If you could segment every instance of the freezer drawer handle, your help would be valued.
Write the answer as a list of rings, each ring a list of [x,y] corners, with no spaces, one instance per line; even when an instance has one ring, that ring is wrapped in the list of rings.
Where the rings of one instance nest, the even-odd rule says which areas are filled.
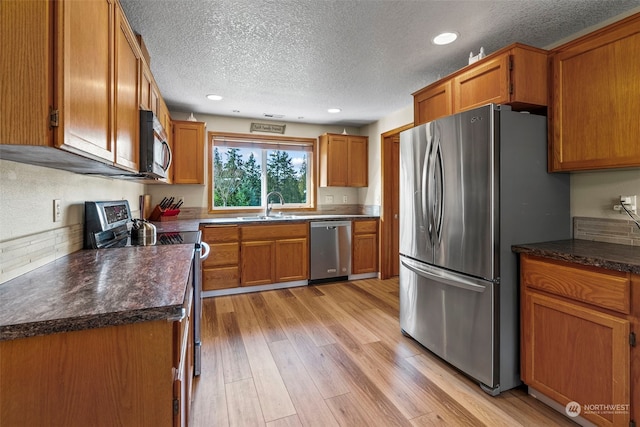
[[[417,274],[429,278],[434,278],[441,282],[464,289],[481,293],[485,291],[486,286],[478,284],[471,280],[458,275],[440,270],[432,269],[423,265],[419,265],[416,263],[402,259],[402,264]]]

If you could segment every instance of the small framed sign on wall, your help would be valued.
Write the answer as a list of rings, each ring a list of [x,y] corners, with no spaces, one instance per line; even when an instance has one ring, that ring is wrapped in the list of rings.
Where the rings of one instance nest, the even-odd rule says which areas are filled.
[[[286,125],[274,124],[255,123],[251,123],[250,128],[250,132],[266,132],[273,133],[284,134],[285,132]]]

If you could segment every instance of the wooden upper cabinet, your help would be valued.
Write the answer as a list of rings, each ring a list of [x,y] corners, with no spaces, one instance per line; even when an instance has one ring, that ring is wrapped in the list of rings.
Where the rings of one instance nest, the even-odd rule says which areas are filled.
[[[480,64],[457,76],[453,80],[454,106],[454,110],[458,112],[474,108],[488,103],[503,104],[509,102],[509,73],[510,55],[504,54],[484,61]]]
[[[143,67],[141,50],[117,0],[97,0],[91,1],[3,0],[0,4],[0,36],[4,42],[0,63],[0,76],[12,84],[3,86],[0,96],[0,158],[15,161],[83,173],[119,174],[121,170],[139,171],[139,106],[157,99],[156,112],[161,104],[159,92],[148,69]]]
[[[205,123],[201,122],[183,121],[173,121],[173,184],[205,184],[204,171],[204,159],[205,155],[204,146],[204,137]]]
[[[167,136],[167,143],[168,143],[172,153],[174,153],[173,130],[173,125],[171,119],[170,113],[163,98],[161,96],[158,100],[158,111],[157,116],[165,131]],[[174,165],[173,160],[167,172],[166,182],[172,185],[173,181],[173,177]]]
[[[139,99],[140,105],[140,109],[151,111],[153,111],[152,107],[151,96],[152,89],[153,85],[153,78],[150,70],[145,61],[141,61],[140,74],[140,94]]]
[[[349,137],[348,152],[348,156],[349,161],[348,168],[349,186],[354,187],[366,187],[368,184],[368,137]]]
[[[139,82],[140,54],[136,49],[137,43],[134,35],[126,21],[123,12],[118,4],[116,8],[115,61],[115,124],[114,128],[115,136],[115,163],[132,171],[139,171],[139,157],[140,153],[139,144],[139,93],[138,86]]]
[[[511,105],[514,110],[540,110],[547,105],[547,51],[516,43],[508,46],[414,93],[414,124],[418,125],[445,116],[478,107],[490,103]]]
[[[36,1],[2,0],[0,4],[0,38],[2,42],[2,55],[0,55],[0,75],[3,82],[0,95],[0,144],[48,146],[53,146],[52,135],[49,124],[49,109],[53,102],[53,82],[50,71],[55,62],[50,46],[53,30],[53,17],[52,10],[56,4],[46,0]]]
[[[453,114],[452,80],[445,81],[429,86],[413,94],[414,98],[414,123],[419,124],[429,122],[438,118],[447,116]]]
[[[57,129],[56,146],[85,154],[111,162],[114,162],[114,150],[111,129],[111,104],[113,96],[112,80],[114,20],[114,2],[110,0],[87,2],[76,2],[62,1],[53,3],[58,7],[58,28],[56,32],[56,45],[60,47],[56,52],[57,96],[56,105],[58,106],[60,125]]]
[[[550,142],[549,171],[568,171],[636,167],[640,166],[640,144],[637,139],[640,134],[640,122],[638,118],[640,111],[640,13],[553,49],[550,56],[552,87],[550,103],[550,117],[549,138]]]
[[[368,138],[365,136],[360,136],[337,134],[323,134],[320,138],[320,186],[324,187],[328,186],[349,187],[366,187],[368,184]]]

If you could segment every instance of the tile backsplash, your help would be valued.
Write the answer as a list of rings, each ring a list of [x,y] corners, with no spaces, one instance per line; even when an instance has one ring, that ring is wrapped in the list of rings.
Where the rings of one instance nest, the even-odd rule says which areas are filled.
[[[83,248],[83,224],[69,226],[8,240],[0,243],[0,284],[37,268],[57,259],[79,250]]]
[[[587,240],[604,242],[635,246],[640,246],[640,229],[632,220],[624,220],[601,218],[579,217],[573,217],[573,235],[575,239]]]

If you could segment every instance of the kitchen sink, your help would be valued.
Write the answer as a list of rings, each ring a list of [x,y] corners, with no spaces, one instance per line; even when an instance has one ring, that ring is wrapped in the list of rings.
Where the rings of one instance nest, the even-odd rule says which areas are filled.
[[[237,219],[245,221],[269,220],[288,219],[298,218],[297,217],[296,215],[272,215],[268,216],[262,215],[254,215],[252,216],[247,216],[237,217]]]

